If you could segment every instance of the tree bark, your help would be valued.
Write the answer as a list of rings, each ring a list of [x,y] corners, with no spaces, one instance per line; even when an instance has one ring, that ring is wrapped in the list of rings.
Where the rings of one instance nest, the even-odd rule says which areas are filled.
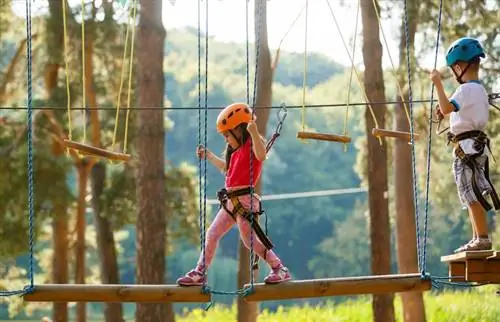
[[[390,241],[391,235],[388,204],[387,149],[385,142],[381,145],[376,137],[370,135],[375,123],[368,108],[365,112],[368,157],[367,163],[370,222],[371,258],[371,267],[373,275],[390,274],[391,270],[391,254]],[[361,9],[363,28],[363,56],[365,68],[364,86],[370,102],[385,102],[385,92],[382,65],[382,47],[379,35],[379,27],[374,6],[372,0],[363,0]],[[374,321],[387,322],[395,321],[393,301],[393,295],[373,295],[372,306]],[[384,129],[386,106],[377,106],[373,110],[380,127]]]
[[[52,237],[54,250],[52,260],[52,281],[56,284],[68,284],[68,238],[67,205],[63,203],[57,203],[54,207],[54,215],[52,223],[53,234]],[[53,305],[53,311],[52,320],[55,322],[67,322],[68,320],[67,302],[55,302]]]
[[[104,216],[101,210],[101,204],[100,199],[104,190],[106,174],[106,165],[102,162],[98,162],[93,167],[91,172],[92,192],[92,203],[94,222],[95,220],[97,245],[100,259],[101,269],[101,284],[120,284],[119,272],[117,258],[116,246],[112,226],[108,218]],[[122,303],[106,303],[104,313],[106,322],[124,322]]]
[[[55,48],[61,48],[63,44],[63,35],[59,24],[62,19],[62,9],[59,1],[51,0],[48,2],[50,15],[46,22],[47,42],[47,61],[44,72],[44,80],[46,95],[47,99],[51,99],[57,86],[57,82],[60,65],[61,53]],[[54,200],[54,216],[52,220],[53,236],[53,246],[54,250],[52,260],[52,281],[56,284],[68,284],[68,269],[68,214],[67,216],[68,205],[64,202],[60,200]],[[53,304],[52,320],[55,322],[68,322],[68,310],[66,302],[57,302]],[[58,151],[63,149],[59,139],[53,138],[53,146],[59,147],[54,154],[57,155]],[[50,119],[55,120],[54,112],[47,110],[47,115]]]
[[[86,192],[89,176],[89,165],[86,159],[81,159],[76,165],[78,176],[78,194],[77,207],[76,222],[75,226],[76,234],[75,261],[75,283],[80,284],[85,284],[85,257],[86,245],[85,241],[86,225],[86,215],[85,211],[86,207]],[[78,302],[76,309],[76,318],[78,322],[86,322],[86,302]]]
[[[266,0],[257,0],[255,3],[254,13],[255,17],[255,35],[258,40],[259,45],[257,75],[257,86],[255,107],[270,106],[272,102],[272,91],[273,73],[271,65],[271,57],[268,44],[267,29],[267,5]],[[258,317],[258,310],[259,306],[258,302],[247,302],[242,297],[238,297],[237,302],[237,322],[256,322]],[[239,247],[238,287],[241,288],[246,283],[250,282],[250,252],[240,240]],[[255,112],[257,118],[256,123],[262,136],[266,137],[267,133],[267,126],[270,110],[266,109],[256,109]],[[257,194],[261,195],[262,191],[262,183],[260,178],[256,185],[255,190]],[[259,276],[258,267],[253,270],[254,280]]]
[[[138,122],[137,152],[138,164],[136,179],[138,206],[138,214],[136,226],[137,236],[137,257],[136,261],[137,271],[137,284],[165,284],[166,256],[166,229],[167,225],[165,209],[165,174],[164,170],[165,158],[164,139],[165,141],[164,114],[162,108],[157,109],[139,109]],[[164,82],[163,67],[164,45],[166,33],[162,23],[162,1],[140,0],[141,12],[138,33],[138,47],[142,49],[137,52],[138,65],[137,80],[137,105],[141,107],[163,106],[164,94]],[[137,304],[136,322],[175,321],[172,304]]]
[[[413,196],[413,177],[411,151],[411,146],[406,142],[402,140],[395,140],[394,161],[395,207],[397,209],[396,218],[397,258],[399,270],[401,274],[418,272],[417,246],[416,237],[415,206]],[[408,36],[410,53],[407,53],[406,48],[405,26],[403,21],[400,29],[401,33],[399,53],[399,59],[401,67],[399,81],[401,88],[405,88],[406,76],[405,78],[406,64],[406,54],[414,56],[414,43],[418,20],[418,4],[410,1],[408,9]],[[412,292],[410,293],[401,293],[404,321],[407,322],[426,322],[425,310],[422,292]],[[404,105],[401,101],[399,94],[396,101],[400,102],[394,113],[394,122],[395,130],[409,132],[410,128]],[[403,93],[405,102],[409,100],[408,89]],[[406,107],[409,113],[409,105],[407,102]]]

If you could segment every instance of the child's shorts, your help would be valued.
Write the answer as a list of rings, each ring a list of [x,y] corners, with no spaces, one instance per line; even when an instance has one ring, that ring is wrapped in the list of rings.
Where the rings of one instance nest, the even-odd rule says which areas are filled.
[[[453,167],[453,171],[460,201],[465,209],[470,204],[478,201],[472,186],[473,174],[471,169],[463,161],[458,158],[454,158]],[[487,159],[487,155],[483,155],[476,158],[475,161],[477,165],[476,175],[477,185],[480,191],[483,192],[490,193],[492,189],[485,175],[485,163]]]

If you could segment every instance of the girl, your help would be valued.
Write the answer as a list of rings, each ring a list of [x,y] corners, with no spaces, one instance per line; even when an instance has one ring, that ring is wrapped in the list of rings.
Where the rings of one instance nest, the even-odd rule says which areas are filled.
[[[250,250],[251,244],[251,227],[248,220],[239,215],[240,205],[247,210],[258,211],[260,207],[260,197],[254,193],[251,197],[249,188],[253,188],[261,175],[262,163],[266,158],[265,140],[260,136],[250,108],[244,103],[235,103],[226,107],[219,115],[217,119],[217,131],[223,135],[226,141],[225,160],[218,157],[201,145],[197,149],[197,157],[202,158],[207,158],[209,162],[225,174],[225,190],[226,196],[234,195],[233,197],[227,198],[208,229],[206,236],[205,259],[201,253],[196,267],[177,280],[178,284],[182,286],[199,286],[205,283],[205,273],[212,261],[220,238],[226,234],[236,221],[239,229],[241,238],[246,247]],[[292,279],[291,275],[278,257],[272,250],[268,250],[254,232],[253,237],[253,248],[255,253],[269,264],[271,271],[264,281],[268,284],[275,284]],[[252,178],[250,178],[250,165],[252,165]],[[250,161],[250,151],[252,147],[252,160]],[[252,199],[252,207],[249,206]]]

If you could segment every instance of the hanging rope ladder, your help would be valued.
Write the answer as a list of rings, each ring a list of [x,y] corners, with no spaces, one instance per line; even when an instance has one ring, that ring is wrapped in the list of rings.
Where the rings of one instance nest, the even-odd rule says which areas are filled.
[[[67,43],[68,39],[67,32],[67,2],[61,0],[63,11],[64,54],[66,79],[67,99],[68,129],[68,138],[63,140],[64,144],[67,149],[71,149],[75,151],[81,156],[83,155],[107,159],[113,161],[119,161],[126,162],[131,159],[131,155],[126,153],[127,148],[129,117],[131,103],[132,83],[132,73],[134,52],[135,32],[135,23],[137,15],[137,0],[133,0],[130,9],[129,20],[127,24],[127,30],[124,48],[123,63],[121,73],[121,79],[117,105],[112,145],[114,147],[116,142],[119,114],[121,98],[124,80],[125,64],[131,24],[133,25],[132,30],[132,39],[130,47],[128,86],[128,108],[126,114],[123,153],[118,152],[91,145],[85,144],[86,138],[87,111],[86,100],[86,69],[85,62],[86,58],[85,51],[85,10],[82,9],[82,20],[81,24],[82,46],[82,119],[83,137],[82,142],[77,142],[72,139],[72,128],[71,107]],[[84,8],[84,1],[82,0],[82,8]]]

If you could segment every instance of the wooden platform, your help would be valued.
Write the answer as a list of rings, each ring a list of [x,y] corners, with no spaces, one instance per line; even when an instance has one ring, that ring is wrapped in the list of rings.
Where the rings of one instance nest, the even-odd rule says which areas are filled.
[[[210,302],[210,294],[203,294],[200,287],[182,287],[175,285],[114,285],[110,284],[102,285],[80,284],[47,284],[43,285],[36,285],[33,292],[24,295],[24,301],[31,302],[137,302],[154,303],[177,302]]]
[[[427,291],[431,289],[431,281],[422,279],[420,274],[395,274],[393,275],[361,276],[357,277],[335,278],[307,280],[294,280],[274,285],[267,285],[263,283],[254,284],[254,292],[244,297],[248,301],[281,300],[291,299],[312,298],[334,296],[342,296],[368,294],[377,294],[407,292],[418,291]],[[246,287],[251,286],[247,284]]]
[[[483,284],[500,284],[500,251],[491,250],[487,251],[471,251],[454,254],[441,257],[441,262],[448,263],[450,281],[455,282],[475,282]]]

